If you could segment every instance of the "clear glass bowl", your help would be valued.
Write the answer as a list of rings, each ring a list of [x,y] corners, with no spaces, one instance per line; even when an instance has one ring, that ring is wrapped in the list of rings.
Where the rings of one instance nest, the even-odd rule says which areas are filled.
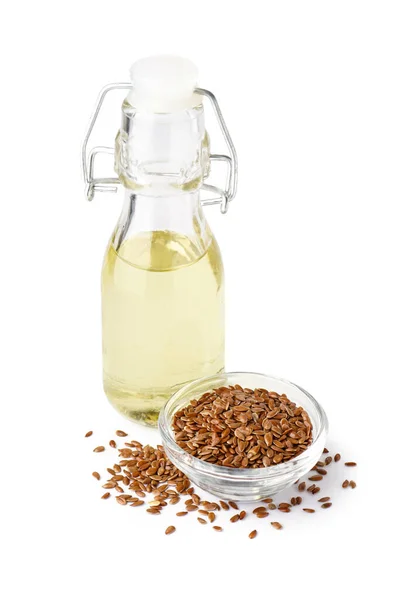
[[[194,484],[222,499],[245,501],[256,501],[276,494],[292,484],[311,469],[319,459],[324,449],[328,430],[328,422],[324,410],[310,394],[300,387],[288,381],[270,376],[248,372],[220,373],[214,376],[197,380],[186,385],[173,395],[161,411],[159,418],[159,429],[167,456]],[[178,446],[171,426],[174,414],[195,398],[199,398],[202,394],[215,388],[238,384],[245,388],[262,388],[281,394],[285,393],[289,399],[305,409],[309,414],[313,428],[313,442],[303,453],[291,460],[271,467],[250,469],[225,467],[206,462],[194,457]]]

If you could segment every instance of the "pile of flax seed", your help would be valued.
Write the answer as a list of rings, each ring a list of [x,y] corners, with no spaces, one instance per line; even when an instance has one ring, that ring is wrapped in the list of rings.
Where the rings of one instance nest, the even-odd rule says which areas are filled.
[[[298,510],[311,514],[316,512],[319,508],[324,509],[332,507],[330,495],[324,495],[320,487],[331,465],[342,461],[339,452],[332,457],[326,447],[321,458],[307,475],[295,484],[295,494],[285,502],[275,504],[272,498],[267,498],[249,514],[233,501],[213,501],[203,500],[195,491],[188,478],[171,463],[162,446],[153,447],[134,440],[123,442],[123,446],[118,448],[116,441],[112,439],[108,444],[110,448],[118,453],[118,458],[107,470],[108,477],[102,486],[105,491],[101,497],[104,501],[114,496],[117,503],[123,506],[136,507],[145,506],[146,512],[152,515],[158,515],[169,505],[184,504],[176,513],[177,520],[193,512],[200,525],[210,524],[215,531],[222,532],[224,527],[214,524],[220,511],[234,511],[228,522],[234,523],[244,519],[255,518],[263,519],[279,513],[283,514]],[[357,485],[353,479],[345,479],[342,484],[342,488],[354,489]],[[317,496],[318,504],[313,507],[303,507],[313,496]],[[271,519],[270,524],[275,530],[283,529],[283,523]],[[176,525],[169,525],[165,531],[166,536],[176,532]],[[121,430],[116,430],[116,437],[126,438],[128,434]],[[92,452],[99,453],[106,451],[105,446],[96,446]],[[258,533],[256,529],[252,529],[247,537],[254,539]],[[104,480],[99,472],[95,471],[91,474],[99,481]],[[356,462],[344,462],[346,468],[356,467]],[[89,438],[94,432],[88,431],[85,437]]]

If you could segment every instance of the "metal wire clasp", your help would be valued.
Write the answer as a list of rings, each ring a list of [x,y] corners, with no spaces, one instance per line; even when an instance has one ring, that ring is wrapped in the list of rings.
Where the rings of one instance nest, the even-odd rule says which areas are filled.
[[[86,196],[88,201],[92,200],[96,192],[116,192],[120,181],[117,177],[105,178],[95,178],[94,171],[96,156],[101,153],[114,154],[114,147],[96,146],[88,152],[88,144],[106,95],[112,90],[131,89],[132,83],[114,83],[106,86],[101,90],[82,145],[82,168],[86,191]],[[230,155],[218,154],[210,154],[210,161],[221,161],[226,163],[228,167],[227,181],[224,190],[214,185],[204,183],[201,188],[217,196],[201,200],[203,205],[209,205],[220,204],[222,214],[226,213],[230,202],[236,196],[238,169],[237,154],[218,103],[213,93],[203,88],[195,88],[195,93],[208,98],[214,110],[228,148]]]

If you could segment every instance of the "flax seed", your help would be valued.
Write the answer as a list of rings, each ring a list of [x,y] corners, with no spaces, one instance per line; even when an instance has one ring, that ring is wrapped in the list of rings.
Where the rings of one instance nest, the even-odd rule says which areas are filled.
[[[120,437],[126,437],[128,434],[125,432],[121,430],[117,430],[116,433],[117,436]]]
[[[224,510],[229,510],[229,506],[226,502],[222,501],[220,501],[221,508]]]
[[[92,476],[98,480],[100,480],[100,474],[98,472],[94,472],[93,471]]]
[[[95,448],[94,448],[93,452],[97,453],[102,452],[106,449],[105,448],[104,446],[99,446]]]
[[[234,515],[230,518],[231,523],[232,522],[233,523],[237,522],[240,518],[239,514],[236,514]]]
[[[207,524],[207,521],[204,519],[200,517],[197,518],[197,519],[199,523],[203,524]]]
[[[357,463],[355,462],[345,462],[345,466],[349,467],[353,467],[357,466]]]
[[[356,482],[352,480],[350,480],[349,485],[353,490],[356,486]]]
[[[257,535],[257,530],[252,530],[254,531],[251,531],[248,537],[251,539],[254,539]]]
[[[315,510],[310,508],[303,508],[303,511],[307,513],[315,513]]]
[[[230,506],[236,510],[240,509],[239,508],[237,504],[235,504],[237,503],[233,501],[229,501],[228,503]]]
[[[169,535],[176,531],[176,528],[174,526],[170,526],[165,530],[165,534],[168,535]]]
[[[326,509],[332,506],[332,503],[330,502],[325,502],[327,503],[323,503],[321,506],[321,508]]]
[[[218,526],[213,526],[213,529],[219,532],[223,531],[222,527]]]
[[[91,435],[92,437],[93,431],[88,431],[85,435],[86,438],[90,437]]]
[[[284,527],[280,524],[282,523],[276,522],[271,522],[272,527],[273,527],[278,530],[282,529]]]
[[[306,484],[305,482],[301,482],[298,486],[298,488],[299,492],[303,492],[306,488]]]
[[[330,497],[323,497],[319,499],[318,502],[328,502],[330,499]]]
[[[336,455],[335,453],[334,460],[336,462],[340,461],[341,457],[341,456],[338,452]]]
[[[349,482],[346,478],[346,480],[344,480],[342,484],[342,488],[347,488],[349,486]]]
[[[101,496],[101,499],[107,499],[112,495],[108,492],[107,492]]]

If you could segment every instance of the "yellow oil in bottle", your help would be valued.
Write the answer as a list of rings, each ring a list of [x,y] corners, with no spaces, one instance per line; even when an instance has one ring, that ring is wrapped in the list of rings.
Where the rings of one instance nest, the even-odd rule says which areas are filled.
[[[206,250],[200,251],[188,237],[169,231],[155,231],[140,234],[124,241],[117,252],[110,243],[105,258],[102,273],[103,367],[104,388],[106,395],[117,410],[134,420],[156,425],[159,411],[171,394],[185,383],[194,379],[215,374],[224,369],[224,286],[222,261],[217,243],[212,237]]]

